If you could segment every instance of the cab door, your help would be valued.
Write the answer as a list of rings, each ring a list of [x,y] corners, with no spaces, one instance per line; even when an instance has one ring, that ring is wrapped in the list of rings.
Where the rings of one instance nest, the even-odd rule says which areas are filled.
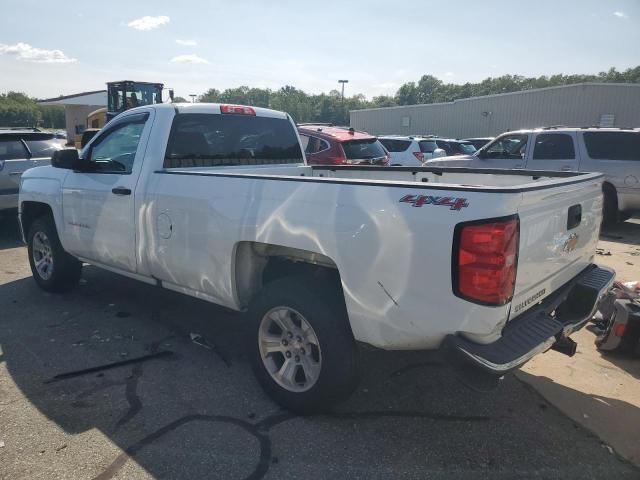
[[[561,171],[577,171],[579,163],[578,161],[576,143],[576,136],[575,132],[545,132],[535,134],[531,151],[527,161],[527,169],[536,170]]]
[[[500,136],[489,145],[472,156],[471,166],[475,168],[519,169],[525,168],[527,156],[530,149],[530,135],[525,133],[515,133]]]
[[[65,249],[71,253],[99,264],[133,273],[137,270],[136,252],[135,188],[140,174],[154,111],[124,114],[101,131],[82,152],[83,164],[81,171],[72,171],[65,177],[62,194]]]

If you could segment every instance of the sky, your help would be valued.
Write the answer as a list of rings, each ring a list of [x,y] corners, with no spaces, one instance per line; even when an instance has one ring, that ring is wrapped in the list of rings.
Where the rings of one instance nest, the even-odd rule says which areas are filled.
[[[534,76],[562,73],[595,73],[614,67],[620,70],[640,65],[640,0],[532,0],[434,1],[405,0],[282,1],[276,0],[146,1],[75,1],[45,2],[30,0],[3,0],[3,13],[0,17],[0,94],[14,89],[39,99],[105,88],[106,81],[127,80],[162,82],[180,97],[243,85],[275,89],[288,84],[313,94],[338,89],[338,79],[349,79],[344,94],[364,93],[368,98],[382,94],[394,94],[399,86],[428,73],[450,83],[466,83],[506,74]]]

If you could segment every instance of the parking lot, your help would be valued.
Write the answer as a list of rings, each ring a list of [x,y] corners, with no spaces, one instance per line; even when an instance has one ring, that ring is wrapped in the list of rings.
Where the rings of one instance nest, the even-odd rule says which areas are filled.
[[[460,384],[436,354],[363,351],[364,374],[357,392],[330,415],[301,418],[280,410],[257,386],[243,353],[243,315],[85,265],[81,287],[60,297],[42,292],[32,280],[24,247],[19,241],[15,221],[5,219],[0,228],[0,478],[92,479],[133,478],[480,478],[639,478],[640,470],[620,458],[594,434],[563,414],[530,386],[513,376],[507,377],[497,391],[479,394]],[[54,378],[59,375],[148,355],[147,360],[110,369]],[[565,392],[578,398],[581,392]]]

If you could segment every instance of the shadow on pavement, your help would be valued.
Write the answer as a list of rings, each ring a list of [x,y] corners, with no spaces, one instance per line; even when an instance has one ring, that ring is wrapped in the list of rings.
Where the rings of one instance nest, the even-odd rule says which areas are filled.
[[[551,401],[572,418],[588,428],[599,433],[600,437],[605,444],[612,445],[620,455],[636,464],[640,464],[640,446],[637,441],[640,422],[640,409],[636,406],[620,400],[597,395],[592,395],[569,388],[546,377],[532,375],[521,370],[518,374],[519,378],[535,388],[544,398]]]
[[[640,246],[640,217],[635,216],[631,219],[609,227],[602,229],[600,239],[608,241],[625,243],[631,245]]]
[[[17,218],[17,213],[3,213],[0,217],[0,250],[22,246],[23,244],[20,238],[19,228]]]
[[[618,368],[626,372],[637,380],[640,380],[640,356],[628,353],[610,352],[599,352],[603,360],[604,360],[614,365]]]
[[[152,287],[86,266],[83,284],[67,295],[44,294],[29,277],[0,285],[0,302],[3,306],[0,324],[1,372],[0,430],[5,444],[2,463],[7,478],[225,478],[388,478],[392,477],[439,478],[580,478],[638,478],[639,471],[608,453],[592,434],[562,415],[513,377],[507,377],[499,389],[487,394],[474,393],[455,380],[436,354],[420,352],[389,353],[363,350],[363,380],[353,396],[329,415],[301,418],[282,411],[264,395],[253,378],[244,355],[242,316],[194,299]],[[176,355],[45,384],[57,374],[167,350]],[[210,349],[192,343],[188,334],[195,332],[206,338]],[[611,403],[630,419],[637,419],[637,411]]]

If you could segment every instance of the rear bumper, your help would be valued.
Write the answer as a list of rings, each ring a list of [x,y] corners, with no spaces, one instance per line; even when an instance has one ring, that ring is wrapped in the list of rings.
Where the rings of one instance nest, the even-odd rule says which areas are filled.
[[[447,354],[453,357],[454,364],[476,367],[485,372],[499,376],[519,367],[535,356],[554,347],[560,350],[566,350],[568,345],[574,344],[568,338],[570,334],[581,328],[593,317],[602,298],[611,287],[615,278],[615,272],[608,268],[591,265],[572,280],[548,297],[540,304],[508,323],[502,332],[501,338],[492,344],[478,344],[458,335],[448,335],[443,345]]]

